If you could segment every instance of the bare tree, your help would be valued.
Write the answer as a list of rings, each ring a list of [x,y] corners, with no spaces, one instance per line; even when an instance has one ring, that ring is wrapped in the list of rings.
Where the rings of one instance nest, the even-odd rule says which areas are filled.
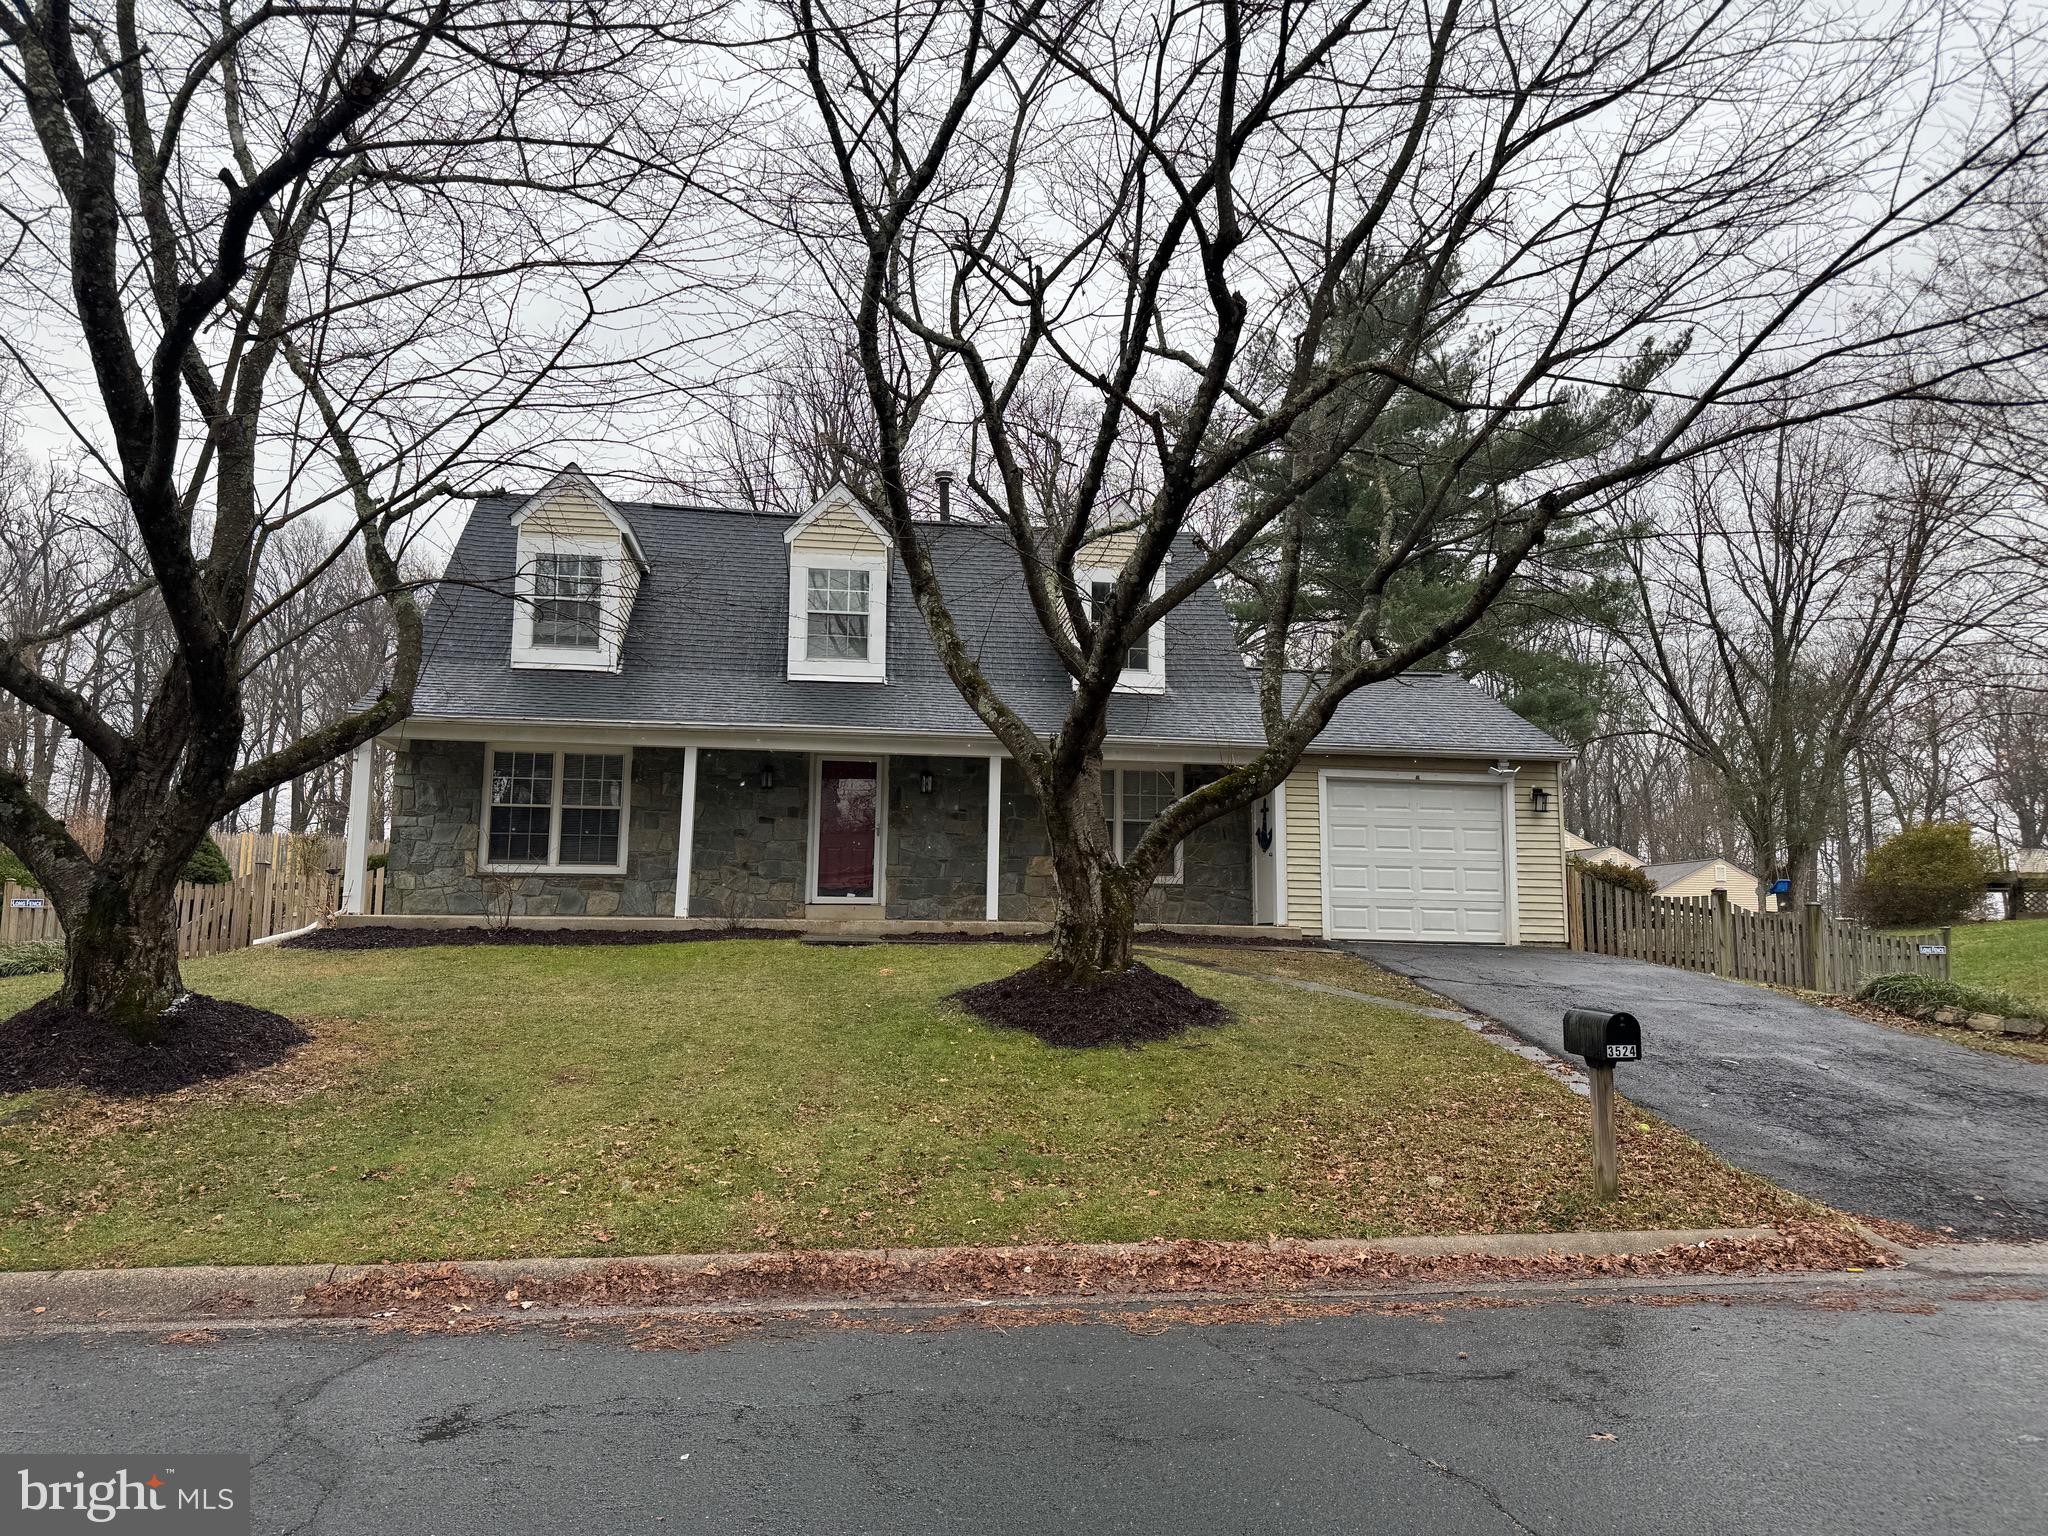
[[[1791,1],[1608,0],[1583,6],[1201,1],[1170,6],[1017,0],[793,0],[785,79],[810,109],[763,165],[790,178],[783,226],[818,275],[813,307],[843,311],[861,368],[878,460],[870,504],[892,531],[916,603],[954,685],[1014,758],[1045,819],[1060,901],[1048,971],[1084,981],[1128,967],[1135,907],[1176,842],[1278,784],[1348,696],[1441,650],[1476,622],[1553,527],[1593,516],[1667,464],[1767,428],[1754,407],[1787,400],[1789,422],[1853,412],[1879,401],[1969,395],[1969,376],[2010,354],[1946,350],[1978,308],[1899,276],[2042,148],[2042,100],[1993,90],[1976,55],[1917,14],[1888,31],[1830,26]],[[1254,640],[1265,749],[1168,807],[1120,863],[1110,850],[1098,785],[1111,699],[1133,642],[1225,572],[1259,588],[1265,620]],[[1458,412],[1463,447],[1411,500],[1340,630],[1303,670],[1293,603],[1316,488],[1406,397],[1435,395]],[[1041,630],[1076,684],[1063,720],[1042,734],[1003,698],[960,631],[914,510],[921,476],[950,462],[1013,547]],[[1633,427],[1599,449],[1468,495],[1489,464],[1567,407],[1633,414]],[[1419,629],[1397,624],[1405,580],[1448,551],[1469,575],[1468,597]],[[1433,370],[1434,342],[1464,325],[1487,341],[1455,380]],[[1346,305],[1376,310],[1370,345],[1340,344],[1331,320],[1344,285]]]
[[[165,1009],[182,989],[170,898],[180,868],[217,817],[331,760],[404,716],[421,663],[421,612],[401,561],[421,514],[484,467],[518,460],[537,438],[658,395],[666,308],[682,279],[664,255],[698,137],[668,45],[683,8],[630,2],[538,8],[480,0],[364,0],[348,5],[246,0],[8,0],[0,6],[4,202],[12,232],[0,261],[4,353],[72,432],[116,510],[108,544],[140,555],[133,578],[0,638],[0,689],[75,738],[104,784],[104,826],[95,848],[44,806],[20,772],[0,770],[0,833],[53,895],[68,942],[61,1002],[142,1035],[170,1026]],[[314,633],[324,572],[350,564],[349,606],[373,596],[393,638],[391,665],[366,693],[315,724],[302,717],[250,753],[251,686],[283,639]],[[132,707],[96,700],[49,660],[67,638],[160,613],[169,647],[130,646]],[[297,526],[325,528],[324,554],[296,561],[297,580],[266,576],[266,556]]]

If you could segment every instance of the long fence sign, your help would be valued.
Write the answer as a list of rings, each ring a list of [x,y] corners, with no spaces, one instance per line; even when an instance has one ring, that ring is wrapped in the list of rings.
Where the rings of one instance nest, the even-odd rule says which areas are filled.
[[[1816,903],[1801,911],[1753,912],[1734,907],[1723,890],[1709,897],[1671,898],[1649,895],[1568,869],[1567,902],[1572,949],[1633,959],[1737,979],[1849,996],[1877,975],[1908,973],[1949,979],[1948,930],[1900,935],[1829,917]]]

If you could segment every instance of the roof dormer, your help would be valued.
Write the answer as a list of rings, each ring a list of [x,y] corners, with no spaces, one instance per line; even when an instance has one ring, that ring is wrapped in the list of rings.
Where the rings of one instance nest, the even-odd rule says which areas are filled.
[[[1089,601],[1091,620],[1106,604],[1124,565],[1136,551],[1136,535],[1121,531],[1099,537],[1082,546],[1075,567],[1076,582]],[[1165,658],[1166,622],[1163,618],[1152,625],[1129,647],[1115,687],[1118,692],[1164,693],[1166,685]],[[1151,581],[1148,596],[1155,599],[1164,592],[1165,574],[1164,564]]]
[[[887,600],[893,539],[844,485],[835,486],[791,525],[784,536],[790,555],[787,676],[790,680],[886,683]]]
[[[566,466],[511,516],[517,534],[511,664],[520,668],[618,671],[622,664],[623,641],[638,586],[648,567],[631,525],[619,508],[574,464]]]

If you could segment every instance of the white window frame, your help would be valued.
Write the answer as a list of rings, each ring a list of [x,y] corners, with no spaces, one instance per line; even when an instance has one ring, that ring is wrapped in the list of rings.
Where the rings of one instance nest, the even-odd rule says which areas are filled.
[[[889,815],[889,757],[855,752],[822,752],[809,755],[809,817],[806,883],[807,902],[814,904],[886,907],[887,830]],[[877,805],[874,837],[873,894],[869,896],[821,896],[818,890],[820,825],[822,808],[822,763],[827,759],[844,762],[872,762],[876,767]]]
[[[486,741],[484,745],[477,869],[480,874],[624,874],[628,862],[633,776],[633,752],[631,746],[586,745],[517,741]],[[493,863],[490,858],[493,765],[496,752],[551,753],[552,779],[547,863]],[[623,757],[618,858],[613,864],[564,864],[559,861],[562,814],[562,786],[564,758],[572,752],[584,755],[617,756]]]
[[[887,683],[888,554],[791,548],[787,672],[788,680]],[[814,659],[807,656],[808,626],[808,577],[812,570],[863,571],[869,575],[869,656],[864,660],[834,658]]]
[[[1124,812],[1126,793],[1124,775],[1127,771],[1168,773],[1172,776],[1174,789],[1173,802],[1185,795],[1184,764],[1131,762],[1103,763],[1102,771],[1112,775],[1113,792],[1109,818],[1112,850],[1119,863],[1127,857],[1123,839],[1125,819]],[[1155,875],[1155,883],[1173,885],[1183,884],[1186,841],[1184,837],[1174,845],[1171,869]]]
[[[1166,689],[1165,646],[1166,620],[1162,618],[1150,627],[1147,633],[1147,669],[1135,669],[1127,666],[1120,670],[1114,690],[1124,692],[1163,693]],[[1121,574],[1117,568],[1081,569],[1076,573],[1090,606],[1092,623],[1093,592],[1096,582],[1106,582],[1113,587]],[[1158,598],[1163,592],[1165,573],[1163,569],[1154,575],[1147,601]]]
[[[518,541],[511,663],[514,668],[595,671],[619,671],[626,614],[623,563],[627,556],[623,540],[598,536],[567,536],[521,530]],[[594,556],[602,560],[599,594],[600,619],[598,645],[593,649],[536,645],[533,641],[535,586],[540,555]]]

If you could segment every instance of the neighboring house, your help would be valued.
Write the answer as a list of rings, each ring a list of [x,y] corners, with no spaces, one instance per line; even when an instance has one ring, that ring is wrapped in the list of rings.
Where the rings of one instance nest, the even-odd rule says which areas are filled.
[[[1634,855],[1614,845],[1596,845],[1579,835],[1568,830],[1563,834],[1565,851],[1568,857],[1576,858],[1588,864],[1605,864],[1631,868],[1641,868],[1644,862]]]
[[[468,520],[429,620],[428,652],[412,716],[381,739],[396,752],[385,910],[393,915],[477,915],[499,901],[524,918],[899,920],[949,924],[1046,920],[1054,909],[1054,880],[1034,797],[941,669],[887,532],[840,490],[797,518],[718,508],[613,502],[572,467],[531,498],[482,497]],[[1189,924],[1281,924],[1333,936],[1556,944],[1565,940],[1558,777],[1567,749],[1458,677],[1422,673],[1360,691],[1340,709],[1312,752],[1271,797],[1192,833],[1146,900],[1145,920]],[[1135,645],[1111,712],[1104,781],[1114,847],[1128,849],[1171,798],[1263,748],[1255,691],[1219,592],[1205,588]],[[978,524],[932,523],[926,541],[963,636],[1001,694],[1041,732],[1056,728],[1074,688],[1037,626],[1001,532]],[[360,912],[368,746],[353,781],[349,906]],[[1101,548],[1106,573],[1124,551]]]
[[[1705,897],[1717,890],[1727,891],[1729,905],[1748,911],[1758,911],[1757,876],[1723,858],[1705,858],[1643,865],[1644,873],[1656,885],[1656,894],[1665,897]],[[1776,897],[1766,897],[1764,910],[1776,910]]]

